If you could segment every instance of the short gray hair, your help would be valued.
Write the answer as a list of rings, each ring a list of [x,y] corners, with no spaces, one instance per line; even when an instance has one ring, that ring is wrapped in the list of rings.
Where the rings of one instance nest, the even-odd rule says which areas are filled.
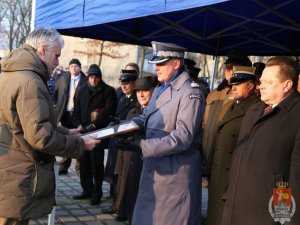
[[[59,44],[60,44],[61,48],[64,46],[64,42],[61,36],[57,30],[52,28],[37,28],[28,35],[25,41],[25,44],[27,44],[33,47],[33,48],[38,49],[41,45],[45,45],[50,49],[54,47],[54,45]]]

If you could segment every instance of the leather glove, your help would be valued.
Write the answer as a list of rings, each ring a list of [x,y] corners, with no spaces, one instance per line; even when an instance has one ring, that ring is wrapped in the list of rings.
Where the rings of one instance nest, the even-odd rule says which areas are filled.
[[[141,143],[142,136],[136,135],[125,138],[120,138],[116,140],[116,147],[121,150],[124,151],[129,151],[140,152],[142,151],[140,145],[140,141]]]
[[[85,128],[84,126],[83,133],[87,133],[93,131],[95,129],[95,125],[94,124],[91,124],[87,125]]]
[[[110,116],[110,118],[111,122],[110,122],[109,126],[113,126],[121,123],[120,119],[118,117]]]

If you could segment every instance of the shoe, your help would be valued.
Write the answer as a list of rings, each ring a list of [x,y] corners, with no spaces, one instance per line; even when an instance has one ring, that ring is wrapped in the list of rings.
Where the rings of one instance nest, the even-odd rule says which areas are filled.
[[[67,175],[68,173],[68,169],[60,169],[58,175]]]
[[[78,195],[73,196],[73,199],[76,200],[88,199],[91,198],[91,194],[87,194],[83,192],[84,193],[82,193]]]
[[[129,220],[125,217],[121,216],[116,216],[115,219],[115,221],[118,221],[123,222]]]
[[[101,201],[102,195],[101,193],[93,193],[92,195],[90,204],[93,205],[99,205]]]
[[[110,208],[105,208],[100,210],[105,214],[116,214],[117,212],[117,210]]]

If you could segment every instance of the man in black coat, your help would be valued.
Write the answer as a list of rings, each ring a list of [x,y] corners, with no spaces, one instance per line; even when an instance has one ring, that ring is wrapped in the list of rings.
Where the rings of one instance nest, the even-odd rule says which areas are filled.
[[[88,76],[88,82],[81,87],[76,94],[73,117],[73,123],[75,127],[83,126],[83,132],[85,133],[90,132],[96,129],[100,129],[106,127],[110,122],[110,118],[114,115],[117,105],[117,101],[115,89],[105,83],[102,79],[102,74],[98,65],[94,64],[90,66],[87,74]],[[100,144],[95,147],[95,149],[88,154],[83,154],[79,161],[80,165],[80,179],[83,192],[79,195],[73,196],[76,200],[80,199],[91,198],[91,205],[97,205],[100,203],[102,195],[102,183],[104,175],[104,149],[107,148],[107,140],[103,140]]]
[[[299,211],[300,199],[300,124],[299,116],[300,108],[300,98],[297,92],[298,73],[296,67],[296,61],[288,57],[275,57],[268,60],[265,68],[260,79],[261,83],[259,87],[262,102],[258,102],[250,107],[244,117],[240,130],[239,137],[232,159],[229,175],[228,186],[223,196],[225,203],[221,225],[273,225],[277,224],[294,225],[300,225],[300,215]]]

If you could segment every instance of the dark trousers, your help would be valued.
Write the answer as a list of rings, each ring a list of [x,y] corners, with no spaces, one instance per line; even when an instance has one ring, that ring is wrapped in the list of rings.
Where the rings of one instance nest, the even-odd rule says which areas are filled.
[[[21,221],[16,219],[8,218],[6,218],[0,217],[0,225],[27,225],[29,224],[29,220],[25,220]]]
[[[82,188],[84,193],[89,194],[94,194],[92,193],[100,194],[102,197],[102,186],[104,174],[104,150],[103,148],[99,148],[99,146],[95,146],[97,147],[94,150],[90,151],[85,151],[79,161],[80,165],[80,180]]]
[[[61,125],[65,127],[71,129],[75,127],[73,125],[72,112],[65,112],[62,116],[61,121]],[[60,170],[68,170],[70,168],[72,161],[72,159],[70,158],[63,158],[63,159],[60,163]]]

